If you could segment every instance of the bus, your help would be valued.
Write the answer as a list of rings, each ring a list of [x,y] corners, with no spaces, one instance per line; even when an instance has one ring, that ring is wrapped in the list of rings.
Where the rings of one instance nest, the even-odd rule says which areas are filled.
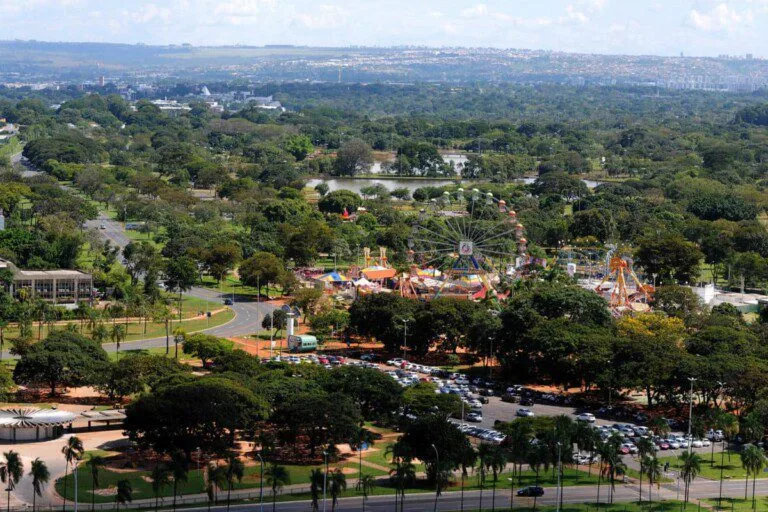
[[[288,349],[292,352],[309,352],[314,350],[318,347],[317,337],[310,335],[290,335],[288,338]]]

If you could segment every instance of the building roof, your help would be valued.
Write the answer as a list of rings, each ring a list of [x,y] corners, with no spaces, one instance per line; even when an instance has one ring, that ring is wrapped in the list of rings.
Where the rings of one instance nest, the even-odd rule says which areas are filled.
[[[0,427],[21,428],[33,428],[41,426],[61,426],[72,422],[75,418],[75,414],[70,412],[54,409],[20,408],[12,408],[10,409],[0,409]]]
[[[21,278],[34,279],[68,278],[73,278],[90,277],[89,275],[79,271],[59,269],[57,270],[19,270],[16,275]]]

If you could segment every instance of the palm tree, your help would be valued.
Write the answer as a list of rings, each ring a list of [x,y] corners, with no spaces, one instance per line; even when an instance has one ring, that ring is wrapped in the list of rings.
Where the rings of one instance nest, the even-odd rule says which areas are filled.
[[[662,463],[654,456],[647,462],[645,470],[648,477],[649,485],[649,503],[652,502],[652,488],[654,483],[658,484],[661,480],[663,472]]]
[[[547,452],[546,446],[540,443],[530,446],[524,460],[535,473],[535,485],[538,486],[539,482],[539,473],[541,464],[546,462]],[[536,511],[537,497],[534,496],[533,510]]]
[[[755,495],[755,486],[757,474],[761,472],[766,465],[766,458],[761,449],[753,445],[749,445],[743,450],[741,458],[743,468],[746,469],[747,473],[745,485],[745,500],[747,497],[747,488],[749,476],[753,476],[752,503],[753,510],[756,506]]]
[[[94,510],[95,506],[95,490],[100,486],[99,479],[99,470],[105,466],[106,461],[103,457],[99,456],[92,456],[89,461],[92,483],[92,489],[91,510]]]
[[[347,486],[346,477],[339,467],[338,468],[330,473],[330,485],[329,489],[332,499],[332,512],[334,512],[338,502],[338,499],[342,492],[346,490]]]
[[[310,489],[313,511],[316,512],[319,510],[319,500],[322,492],[325,476],[323,470],[319,468],[311,469],[310,478]]]
[[[230,454],[227,466],[225,471],[226,479],[228,485],[227,496],[227,511],[229,512],[230,506],[230,498],[235,479],[239,482],[241,482],[244,476],[245,467],[242,461],[234,454]]]
[[[110,332],[110,338],[112,342],[116,344],[116,357],[119,361],[119,354],[120,346],[121,342],[125,340],[126,336],[126,329],[125,325],[114,324]]]
[[[396,486],[395,501],[396,505],[399,492],[401,510],[403,510],[404,504],[405,488],[407,484],[415,479],[416,473],[415,466],[413,465],[409,447],[400,441],[388,446],[385,452],[385,456],[392,455],[392,468],[389,472],[391,482]]]
[[[468,476],[468,468],[474,467],[476,459],[476,451],[471,445],[467,446],[462,455],[460,463],[461,475],[461,509],[463,512],[464,498],[464,490],[466,477]]]
[[[29,476],[32,476],[33,498],[33,512],[36,510],[36,497],[41,496],[45,485],[49,482],[50,474],[46,464],[39,458],[32,461]]]
[[[372,492],[376,485],[376,481],[374,477],[369,474],[365,474],[362,478],[360,484],[360,488],[363,494],[363,512],[365,512],[365,508],[368,497],[371,492]]]
[[[616,476],[623,474],[626,469],[626,465],[619,454],[616,443],[609,440],[609,442],[605,443],[601,450],[601,461],[602,467],[601,476],[608,479],[610,483],[610,503],[613,503],[615,488],[615,482]]]
[[[276,499],[278,491],[285,485],[290,484],[290,476],[286,468],[277,464],[277,463],[273,461],[265,472],[265,477],[268,484],[271,485],[272,491],[272,503],[273,505],[272,510],[275,512],[276,506]]]
[[[158,511],[159,501],[159,497],[165,487],[171,485],[171,473],[167,466],[160,464],[156,464],[153,469],[150,476],[152,489],[155,499],[155,511]]]
[[[71,436],[68,440],[64,447],[62,447],[61,451],[66,460],[64,481],[64,492],[62,510],[63,512],[65,510],[67,499],[67,477],[69,466],[75,461],[79,460],[82,456],[84,452],[82,441],[77,436]]]
[[[12,450],[3,454],[5,460],[4,464],[0,467],[0,481],[6,484],[7,498],[7,511],[10,512],[10,495],[23,475],[23,463],[19,454]]]
[[[226,475],[226,471],[224,467],[217,466],[210,462],[207,467],[207,486],[206,490],[214,504],[217,502],[217,490],[221,489],[227,484]]]
[[[639,491],[639,501],[642,502],[642,478],[648,463],[650,462],[650,457],[655,451],[655,446],[649,437],[642,437],[637,444],[639,459],[640,457]]]
[[[507,459],[506,454],[501,446],[495,445],[492,449],[489,457],[487,461],[488,466],[492,473],[492,511],[495,512],[495,496],[499,473],[502,472],[507,463]]]
[[[173,479],[173,500],[172,509],[176,511],[176,502],[178,494],[178,487],[179,483],[187,482],[188,476],[188,465],[186,457],[184,453],[176,450],[172,455],[169,466]]]
[[[125,479],[117,481],[117,488],[115,497],[116,509],[117,510],[120,504],[124,505],[127,503],[132,502],[132,487],[129,481]]]
[[[91,339],[97,343],[102,344],[109,336],[109,330],[106,325],[102,322],[98,322],[91,330]]]
[[[488,462],[489,460],[492,448],[488,443],[482,443],[478,446],[477,453],[478,486],[480,490],[479,499],[479,510],[482,510],[483,491],[487,477]]]
[[[153,316],[154,321],[159,322],[163,322],[165,327],[166,347],[166,355],[168,355],[170,350],[170,322],[173,318],[173,313],[167,305],[162,304],[155,308]]]
[[[691,452],[685,452],[678,457],[681,461],[680,476],[683,478],[685,486],[684,499],[685,506],[686,506],[689,498],[689,492],[691,483],[701,471],[701,460],[698,454]]]

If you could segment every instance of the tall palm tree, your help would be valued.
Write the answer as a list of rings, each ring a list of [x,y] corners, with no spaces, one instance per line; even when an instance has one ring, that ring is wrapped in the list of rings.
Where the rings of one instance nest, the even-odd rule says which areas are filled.
[[[529,447],[525,457],[525,461],[534,472],[535,474],[535,485],[538,486],[539,482],[539,473],[541,465],[546,461],[547,453],[546,445],[539,443]],[[537,497],[534,496],[533,510],[536,511],[537,501]]]
[[[626,465],[620,456],[617,448],[613,442],[605,443],[601,452],[602,476],[608,480],[610,484],[610,502],[612,505],[615,491],[615,481],[616,477],[624,473],[626,469]]]
[[[0,481],[6,484],[7,498],[7,511],[10,512],[10,493],[14,490],[16,485],[23,476],[23,463],[18,452],[11,450],[3,454],[4,458],[4,462],[2,466],[0,466]]]
[[[230,454],[228,460],[225,472],[227,484],[227,512],[230,510],[230,499],[235,480],[241,482],[244,476],[245,467],[243,462],[234,454]]]
[[[657,487],[662,478],[663,470],[661,462],[654,456],[650,458],[650,459],[646,465],[646,475],[648,476],[649,488],[649,503],[652,502],[652,492],[653,484],[656,483]]]
[[[689,499],[689,492],[691,483],[701,471],[701,461],[700,457],[697,453],[689,452],[685,452],[679,456],[681,462],[680,475],[683,478],[685,486],[684,497],[684,508],[687,504]]]
[[[180,451],[176,451],[172,455],[169,466],[173,479],[173,498],[172,509],[176,511],[176,503],[179,487],[179,483],[183,483],[187,481],[188,477],[188,462],[184,453]]]
[[[155,499],[155,511],[157,511],[159,506],[159,498],[164,488],[168,487],[171,483],[171,473],[167,466],[163,464],[156,464],[153,469],[150,476],[152,489]]]
[[[482,510],[483,494],[487,476],[488,463],[492,449],[491,445],[482,442],[478,447],[477,452],[477,464],[478,486],[480,490],[479,499],[479,510]]]
[[[311,469],[310,478],[310,489],[312,505],[312,509],[314,512],[318,512],[319,508],[319,501],[323,486],[325,476],[323,470],[319,468]]]
[[[61,451],[66,461],[64,481],[64,492],[62,510],[63,512],[65,510],[67,499],[67,479],[69,466],[74,462],[75,462],[81,459],[84,452],[82,441],[76,436],[71,436],[67,441],[64,447],[62,447]]]
[[[360,484],[360,488],[363,495],[363,512],[365,512],[366,505],[369,494],[372,492],[376,485],[376,481],[374,477],[369,474],[365,474],[362,478]]]
[[[272,510],[275,512],[276,506],[276,499],[278,491],[285,485],[290,484],[290,476],[286,468],[277,464],[274,460],[268,467],[265,472],[265,476],[267,483],[272,487]]]
[[[213,463],[209,463],[206,470],[207,476],[207,491],[211,497],[211,501],[215,504],[217,501],[217,491],[225,486],[227,482],[226,477],[226,471],[224,467],[215,465]]]
[[[119,360],[119,354],[120,346],[121,342],[125,340],[126,336],[126,325],[115,324],[110,331],[110,338],[112,342],[116,344],[116,359]]]
[[[461,511],[463,512],[464,502],[464,492],[465,482],[468,475],[468,469],[474,466],[476,458],[476,451],[470,444],[463,453],[460,461],[461,479]]]
[[[392,456],[392,468],[389,472],[391,482],[396,486],[395,501],[397,509],[397,498],[399,493],[400,503],[400,509],[404,511],[404,504],[405,488],[408,483],[415,480],[416,472],[410,453],[409,447],[400,441],[388,446],[385,452],[385,456]]]
[[[642,502],[642,480],[645,469],[650,461],[650,456],[655,453],[655,445],[649,437],[643,437],[637,442],[638,453],[640,460],[639,489],[639,501]]]
[[[132,494],[133,490],[131,485],[129,481],[125,479],[117,481],[117,486],[115,498],[116,510],[119,509],[120,504],[124,505],[128,503],[132,502]]]
[[[747,473],[745,481],[745,500],[747,498],[749,476],[753,476],[752,505],[755,509],[755,483],[757,474],[761,472],[766,465],[766,458],[761,449],[754,445],[748,445],[742,452],[741,458],[743,467]]]
[[[91,339],[97,343],[102,344],[109,336],[109,328],[102,322],[98,322],[91,330]]]
[[[106,461],[103,457],[99,456],[92,456],[89,461],[89,465],[91,474],[92,485],[91,502],[91,510],[95,510],[95,490],[100,486],[99,479],[99,473],[100,469],[104,467],[106,463]]]
[[[487,461],[488,466],[492,474],[492,511],[495,512],[495,497],[499,473],[503,471],[507,463],[507,457],[505,452],[500,445],[495,445],[492,449],[489,457]]]
[[[330,473],[330,485],[329,489],[332,499],[332,512],[335,512],[335,509],[338,503],[338,499],[342,492],[346,490],[347,486],[346,475],[338,468]]]
[[[33,498],[33,512],[36,512],[36,497],[41,496],[44,488],[50,480],[50,473],[45,462],[38,458],[36,459],[32,461],[29,476],[32,476]]]
[[[165,352],[167,356],[170,351],[170,322],[173,318],[173,314],[169,307],[164,304],[159,304],[155,309],[153,315],[153,320],[157,322],[163,322],[165,328],[166,346],[166,350]]]

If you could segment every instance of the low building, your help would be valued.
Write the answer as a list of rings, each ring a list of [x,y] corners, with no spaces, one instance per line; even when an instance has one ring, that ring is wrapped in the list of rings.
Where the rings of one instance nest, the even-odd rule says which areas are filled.
[[[16,298],[25,292],[31,297],[38,297],[56,304],[70,304],[92,299],[93,285],[93,275],[74,270],[21,270],[9,261],[0,259],[0,269],[9,269],[13,275],[13,282],[8,291]]]
[[[38,441],[56,438],[62,435],[66,428],[71,428],[76,415],[70,412],[53,409],[20,408],[16,409],[0,409],[0,440],[13,442],[26,441]]]

